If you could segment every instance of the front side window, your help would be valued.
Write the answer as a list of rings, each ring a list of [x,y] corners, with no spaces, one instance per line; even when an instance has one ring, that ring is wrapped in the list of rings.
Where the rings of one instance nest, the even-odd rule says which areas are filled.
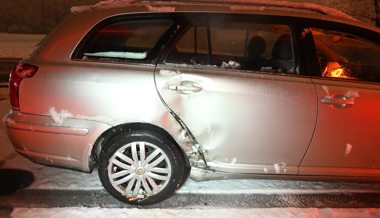
[[[170,52],[166,60],[167,63],[175,63],[193,65],[197,66],[202,65],[207,65],[215,67],[249,71],[262,71],[271,72],[294,73],[294,56],[291,33],[289,26],[280,24],[270,24],[256,23],[249,20],[243,20],[230,16],[211,17],[201,25],[198,22],[189,28],[174,46]]]
[[[130,20],[128,21],[119,21],[105,26],[96,30],[84,45],[79,54],[79,58],[83,59],[100,60],[147,60],[160,38],[162,37],[172,24],[172,21],[168,20]]]
[[[315,45],[317,49],[318,60],[320,65],[321,73],[322,77],[346,79],[367,81],[374,82],[380,82],[380,62],[377,60],[380,55],[380,45],[354,35],[334,31],[330,31],[318,29],[312,29],[313,36]]]

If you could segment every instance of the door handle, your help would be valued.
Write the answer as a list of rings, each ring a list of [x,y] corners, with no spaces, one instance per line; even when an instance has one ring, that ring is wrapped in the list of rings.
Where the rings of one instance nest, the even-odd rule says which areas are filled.
[[[196,93],[202,91],[203,89],[198,83],[191,81],[182,81],[178,84],[174,85],[169,85],[168,88],[170,90],[179,92],[183,94],[187,94]]]
[[[325,104],[329,104],[336,108],[346,108],[350,107],[354,105],[354,99],[352,98],[347,97],[343,95],[335,95],[331,96],[324,96],[322,99],[322,103]]]

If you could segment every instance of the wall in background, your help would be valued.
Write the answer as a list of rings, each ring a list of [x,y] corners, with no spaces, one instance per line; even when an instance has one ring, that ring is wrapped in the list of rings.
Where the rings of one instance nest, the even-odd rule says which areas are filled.
[[[47,33],[53,29],[70,11],[71,6],[76,5],[80,5],[93,4],[100,1],[98,0],[0,0],[0,32],[27,33]]]
[[[375,10],[375,3],[376,5],[378,0],[292,0],[290,1],[297,2],[305,2],[323,5],[338,9],[339,10],[344,12],[359,20],[363,21],[367,23],[375,24],[376,13]]]

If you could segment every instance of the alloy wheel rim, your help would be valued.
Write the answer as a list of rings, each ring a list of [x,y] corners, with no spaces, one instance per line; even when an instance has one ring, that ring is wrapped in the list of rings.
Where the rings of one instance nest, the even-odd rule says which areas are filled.
[[[108,168],[108,177],[111,184],[120,194],[132,199],[140,199],[155,195],[164,189],[168,183],[171,177],[172,166],[171,165],[168,156],[156,145],[146,142],[133,142],[125,145],[118,149],[112,156],[109,161]]]

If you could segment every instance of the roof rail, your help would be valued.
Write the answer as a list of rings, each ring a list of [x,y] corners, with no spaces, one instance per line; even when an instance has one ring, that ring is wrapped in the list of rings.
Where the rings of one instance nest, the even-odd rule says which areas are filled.
[[[263,10],[267,8],[286,9],[295,9],[302,10],[335,17],[352,20],[356,20],[356,19],[339,10],[328,7],[310,3],[301,3],[278,0],[103,0],[96,4],[87,7],[91,10],[101,8],[107,8],[136,5],[149,7],[153,6],[158,7],[174,7],[180,5],[189,5],[228,6],[236,10],[253,9],[259,7]],[[71,12],[76,13],[77,11],[72,8]]]
[[[196,3],[200,3],[208,5],[223,4],[236,7],[242,6],[251,6],[285,8],[295,9],[299,9],[318,13],[324,15],[326,15],[343,18],[354,20],[356,19],[339,10],[324,6],[311,3],[303,3],[293,2],[278,0],[191,0],[171,1],[161,0],[155,1],[139,0],[135,0],[131,2],[150,2],[155,5],[161,5],[159,4],[170,5],[174,5],[183,3],[188,4]]]
[[[303,3],[284,1],[278,0],[274,1],[268,0],[235,0],[231,1],[225,0],[194,0],[196,1],[205,2],[209,1],[210,2],[229,2],[235,4],[250,5],[254,6],[273,7],[284,8],[299,9],[306,10],[319,13],[325,15],[350,19],[355,20],[354,18],[341,11],[329,7],[311,3]]]

